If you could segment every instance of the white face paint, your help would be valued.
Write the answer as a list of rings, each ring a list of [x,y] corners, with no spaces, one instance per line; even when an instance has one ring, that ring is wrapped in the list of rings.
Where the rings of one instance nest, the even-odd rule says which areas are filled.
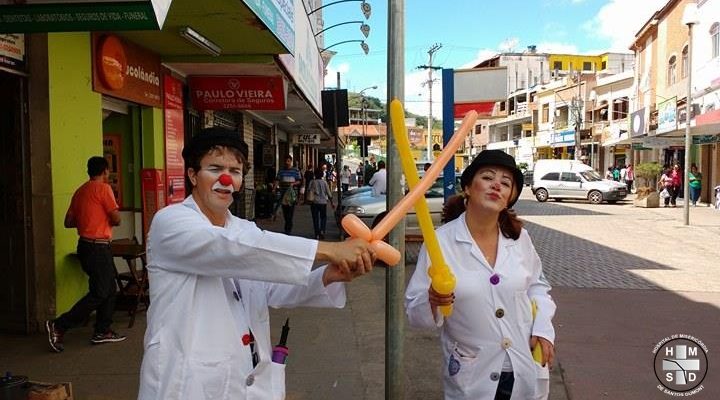
[[[231,193],[235,191],[235,189],[233,185],[223,185],[218,181],[216,181],[213,185],[211,189],[214,191],[223,192],[227,191],[227,192]]]

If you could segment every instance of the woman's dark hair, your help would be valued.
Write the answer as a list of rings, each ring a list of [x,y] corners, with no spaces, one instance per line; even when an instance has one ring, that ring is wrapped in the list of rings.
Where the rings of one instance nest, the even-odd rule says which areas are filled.
[[[320,168],[316,168],[314,171],[314,178],[317,179],[321,179],[324,177],[324,173],[322,169]]]
[[[516,240],[519,238],[524,223],[518,218],[516,213],[513,209],[506,209],[501,210],[498,220],[501,231],[504,237]],[[466,210],[465,197],[461,195],[454,195],[447,200],[443,208],[442,218],[445,223],[449,222],[459,217]]]

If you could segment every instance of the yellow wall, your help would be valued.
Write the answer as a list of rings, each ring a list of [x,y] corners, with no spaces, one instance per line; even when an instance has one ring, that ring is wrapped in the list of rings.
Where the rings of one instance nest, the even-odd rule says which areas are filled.
[[[81,269],[75,253],[77,241],[76,229],[64,229],[64,217],[74,191],[87,180],[86,163],[89,157],[103,154],[102,139],[102,106],[101,95],[92,91],[90,37],[89,33],[50,33],[48,39],[49,101],[53,210],[54,216],[55,260],[56,290],[56,310],[58,314],[65,312],[73,305],[75,301],[87,292],[87,277]]]
[[[601,70],[602,62],[602,56],[588,56],[580,55],[558,54],[550,54],[548,58],[550,70],[554,70],[554,65],[556,61],[562,62],[562,66],[561,70],[570,70],[570,63],[572,63],[572,71],[582,70],[583,62],[591,62],[595,64],[595,70],[597,71]]]

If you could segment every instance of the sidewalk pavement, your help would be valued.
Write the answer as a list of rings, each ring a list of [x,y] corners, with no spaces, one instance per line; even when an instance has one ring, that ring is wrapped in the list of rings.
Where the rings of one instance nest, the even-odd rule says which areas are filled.
[[[577,202],[537,203],[525,192],[518,206],[544,262],[558,307],[556,318],[558,362],[552,374],[551,399],[646,399],[667,397],[657,392],[651,352],[656,342],[673,333],[688,333],[705,341],[709,348],[710,368],[698,399],[720,399],[720,368],[714,367],[713,350],[720,349],[720,285],[717,270],[720,253],[720,212],[699,207],[691,209],[691,227],[682,227],[682,209],[637,209],[628,204],[594,206]],[[271,315],[273,342],[277,341],[282,323],[290,317],[289,354],[287,369],[288,400],[321,399],[375,400],[384,398],[385,269],[377,268],[373,273],[348,285],[348,306],[339,310],[312,309],[272,310]],[[43,382],[72,382],[78,399],[136,399],[146,313],[140,313],[133,328],[127,330],[128,316],[118,311],[114,328],[129,337],[125,342],[94,346],[89,344],[92,326],[75,329],[66,334],[66,350],[60,354],[49,353],[44,333],[28,336],[0,335],[0,369]],[[439,341],[436,333],[406,329],[404,345],[405,399],[442,399]],[[294,235],[312,237],[312,224],[307,205],[296,207]],[[265,229],[282,231],[282,216],[256,222]],[[329,209],[326,239],[339,240],[339,232]],[[406,273],[409,278],[414,264],[408,263]],[[412,257],[413,247],[408,245],[408,256]]]

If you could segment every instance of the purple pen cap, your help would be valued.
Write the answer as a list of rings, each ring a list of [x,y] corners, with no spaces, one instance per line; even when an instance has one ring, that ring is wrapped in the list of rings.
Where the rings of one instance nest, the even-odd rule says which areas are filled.
[[[272,357],[272,361],[279,364],[285,364],[285,361],[289,353],[289,351],[287,347],[281,346],[275,346],[273,349]]]

